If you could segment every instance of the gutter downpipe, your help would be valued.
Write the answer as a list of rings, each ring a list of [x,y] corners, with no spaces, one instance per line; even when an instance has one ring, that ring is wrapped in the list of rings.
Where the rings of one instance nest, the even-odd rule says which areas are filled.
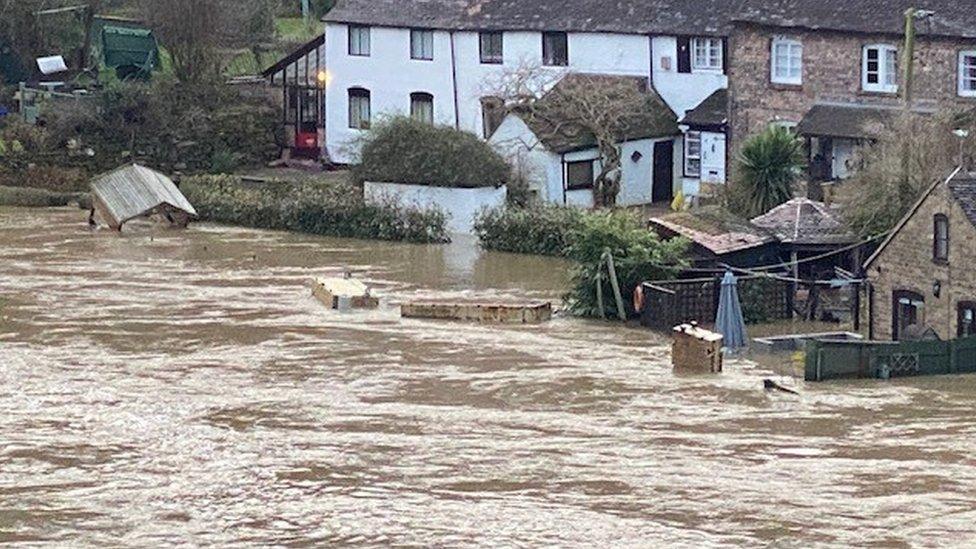
[[[455,36],[455,31],[449,31],[451,51],[452,81],[453,93],[453,101],[455,120],[455,129],[460,130],[459,98],[458,95],[458,83],[456,57]]]

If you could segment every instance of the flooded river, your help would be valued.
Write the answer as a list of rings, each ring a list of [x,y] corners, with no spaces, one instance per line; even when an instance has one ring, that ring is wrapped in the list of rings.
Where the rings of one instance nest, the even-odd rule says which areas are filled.
[[[442,247],[351,241],[198,224],[185,233],[91,234],[82,211],[0,210],[0,542],[66,546],[270,545],[287,546],[533,546],[648,547],[675,546],[972,546],[976,539],[976,379],[970,377],[799,386],[802,397],[768,395],[761,390],[762,367],[735,361],[718,377],[676,377],[670,370],[666,340],[645,331],[563,318],[541,327],[494,327],[400,320],[394,303],[408,297],[456,295],[558,297],[567,286],[564,264],[554,260],[479,253],[469,242]],[[366,315],[328,312],[309,295],[311,277],[340,273],[345,266],[375,285],[388,304]]]

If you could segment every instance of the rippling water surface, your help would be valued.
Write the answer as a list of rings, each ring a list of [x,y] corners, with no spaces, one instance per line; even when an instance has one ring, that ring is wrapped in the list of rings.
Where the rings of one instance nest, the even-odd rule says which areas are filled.
[[[479,253],[470,242],[434,247],[330,239],[205,225],[180,232],[90,233],[78,210],[0,210],[0,542],[79,546],[247,545],[510,546],[972,546],[976,539],[976,378],[956,377],[895,382],[806,385],[799,399],[762,393],[760,366],[736,361],[719,377],[677,377],[670,371],[666,341],[648,332],[562,318],[541,327],[496,327],[400,320],[395,305],[407,297],[456,295],[558,297],[567,286],[564,264],[554,260]],[[311,277],[339,273],[347,266],[374,285],[388,301],[381,310],[363,315],[328,312],[309,295]]]

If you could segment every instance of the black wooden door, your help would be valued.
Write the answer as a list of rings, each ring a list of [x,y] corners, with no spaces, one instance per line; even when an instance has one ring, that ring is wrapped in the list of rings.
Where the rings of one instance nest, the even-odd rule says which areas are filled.
[[[673,190],[674,168],[673,164],[674,160],[674,144],[672,141],[656,142],[654,148],[653,176],[652,181],[652,198],[653,202],[670,202],[674,199]]]

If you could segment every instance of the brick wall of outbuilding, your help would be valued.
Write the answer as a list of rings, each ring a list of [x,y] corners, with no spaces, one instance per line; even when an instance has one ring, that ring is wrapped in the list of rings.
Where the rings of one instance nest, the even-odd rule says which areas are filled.
[[[872,105],[900,105],[900,97],[895,94],[865,92],[861,90],[862,48],[870,44],[889,44],[902,49],[903,38],[896,35],[877,35],[783,29],[739,23],[731,34],[729,68],[730,90],[731,150],[737,150],[745,138],[764,129],[771,123],[777,121],[799,122],[814,104],[821,102],[858,103]],[[976,49],[976,40],[919,37],[916,54],[914,95],[919,106],[927,105],[941,108],[976,107],[976,99],[958,97],[958,55],[960,51]],[[770,62],[772,41],[777,35],[800,40],[803,45],[803,83],[799,87],[771,83]]]
[[[976,276],[971,276],[976,262],[976,229],[957,202],[952,199],[947,185],[943,182],[923,203],[912,217],[868,268],[867,275],[873,287],[873,316],[871,320],[875,340],[892,340],[893,292],[907,289],[925,297],[923,324],[934,328],[942,339],[951,339],[957,336],[957,304],[963,301],[976,301]],[[950,248],[948,265],[933,262],[934,217],[938,214],[948,215],[950,228]],[[935,297],[933,288],[935,281],[940,281],[942,288],[940,297]]]

